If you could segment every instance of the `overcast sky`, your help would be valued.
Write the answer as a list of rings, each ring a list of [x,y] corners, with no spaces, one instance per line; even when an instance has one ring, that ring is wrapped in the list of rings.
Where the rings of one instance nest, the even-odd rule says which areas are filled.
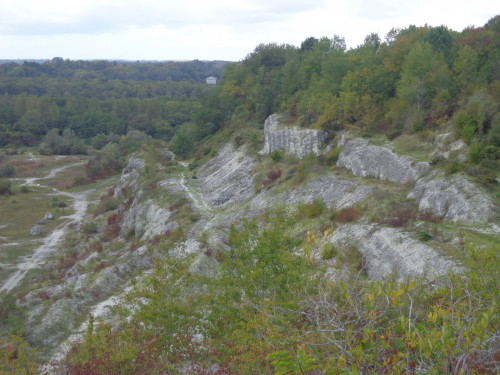
[[[174,60],[241,60],[260,43],[286,43],[298,46],[309,36],[318,37],[338,35],[345,38],[348,47],[354,47],[362,43],[367,34],[375,32],[383,39],[389,30],[394,27],[404,28],[411,24],[422,26],[426,24],[433,26],[445,25],[454,30],[460,31],[467,26],[482,26],[491,18],[500,13],[500,1],[488,0],[0,0],[0,59],[50,59],[57,56],[74,60],[83,59]]]

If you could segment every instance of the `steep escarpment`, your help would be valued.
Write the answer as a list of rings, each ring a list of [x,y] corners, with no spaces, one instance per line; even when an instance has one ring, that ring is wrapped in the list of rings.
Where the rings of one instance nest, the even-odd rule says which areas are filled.
[[[266,119],[264,126],[265,143],[262,153],[269,154],[275,151],[282,151],[288,154],[292,154],[301,159],[312,153],[318,156],[327,152],[325,149],[325,141],[328,135],[327,132],[310,129],[300,129],[295,126],[283,126],[280,122],[280,116],[277,114],[273,114]]]

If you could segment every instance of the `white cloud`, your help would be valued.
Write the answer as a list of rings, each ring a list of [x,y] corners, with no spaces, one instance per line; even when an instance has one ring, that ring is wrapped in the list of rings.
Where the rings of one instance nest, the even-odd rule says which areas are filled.
[[[108,58],[147,59],[216,59],[241,60],[260,43],[278,42],[298,45],[309,36],[317,37],[338,35],[345,38],[348,45],[352,47],[362,43],[365,36],[372,32],[378,33],[382,39],[392,27],[407,27],[410,23],[420,26],[426,23],[433,26],[444,24],[455,30],[460,30],[471,24],[481,26],[490,18],[500,13],[500,6],[485,0],[467,1],[403,0],[169,0],[2,0],[2,10],[0,14],[0,58],[50,58],[57,56],[74,59]]]

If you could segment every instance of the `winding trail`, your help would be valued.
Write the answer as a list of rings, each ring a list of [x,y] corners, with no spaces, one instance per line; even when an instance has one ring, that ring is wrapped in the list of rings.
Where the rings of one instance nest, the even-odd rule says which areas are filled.
[[[198,210],[203,211],[207,211],[211,212],[212,210],[201,196],[197,194],[195,195],[192,190],[188,188],[185,182],[185,179],[186,173],[183,173],[180,182],[181,185],[188,195],[191,200]],[[188,167],[188,163],[184,162],[179,162],[180,164],[186,168]]]
[[[82,339],[89,322],[87,318],[74,333],[65,340],[54,350],[49,363],[44,365],[39,368],[40,374],[53,374],[58,373],[57,369],[60,362],[64,359],[74,343]],[[204,231],[211,227],[215,221],[219,218],[220,213],[213,209],[204,199],[202,194],[197,191],[186,183],[186,173],[183,173],[179,180],[181,186],[197,210],[204,216],[207,221],[201,230]],[[128,283],[119,294],[110,296],[105,300],[91,307],[90,313],[96,320],[96,325],[98,317],[109,322],[108,314],[109,309],[116,305],[123,303],[124,297],[133,287]],[[152,269],[144,273],[141,278],[144,278],[152,272]],[[73,220],[77,220],[82,217],[75,212]],[[182,165],[187,168],[189,163],[183,162],[178,162]],[[70,193],[59,193],[61,194],[70,195]],[[83,205],[81,209],[85,212]],[[133,305],[130,310],[133,311]],[[76,204],[79,201],[75,200]]]
[[[202,231],[205,231],[211,227],[213,222],[219,219],[220,213],[211,208],[200,193],[195,191],[185,183],[186,173],[183,173],[180,182],[181,185],[193,203],[196,209],[201,213],[209,217],[207,223],[203,226]],[[184,162],[178,162],[187,169],[188,163]]]
[[[46,237],[42,245],[35,249],[34,253],[30,256],[25,257],[25,261],[15,266],[18,269],[8,278],[0,288],[0,295],[7,293],[16,287],[25,276],[28,271],[39,266],[45,259],[49,255],[53,253],[57,250],[57,245],[66,232],[67,227],[73,223],[80,221],[86,213],[88,202],[87,198],[89,193],[93,191],[94,189],[76,193],[65,192],[52,188],[53,191],[60,195],[64,195],[73,200],[73,208],[75,212],[71,215],[59,217],[67,221],[54,228],[56,229]],[[79,165],[84,163],[77,163],[58,168],[51,170],[47,176],[39,178],[25,178],[25,185],[33,186],[35,181],[52,178],[65,169]],[[42,186],[38,184],[36,186]]]

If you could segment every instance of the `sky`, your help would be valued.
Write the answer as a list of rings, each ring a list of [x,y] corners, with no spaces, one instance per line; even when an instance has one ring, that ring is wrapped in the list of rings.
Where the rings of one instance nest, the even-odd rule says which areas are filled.
[[[349,49],[362,44],[365,36],[377,32],[382,40],[391,28],[405,28],[412,24],[418,26],[437,26],[444,25],[458,32],[469,26],[482,26],[491,18],[500,13],[500,1],[486,0],[230,0],[0,0],[0,59],[50,59],[57,56],[72,60],[85,59],[164,60],[217,60],[240,61],[261,43],[283,43],[299,46],[302,41],[311,36],[318,38],[337,36],[344,37]]]

